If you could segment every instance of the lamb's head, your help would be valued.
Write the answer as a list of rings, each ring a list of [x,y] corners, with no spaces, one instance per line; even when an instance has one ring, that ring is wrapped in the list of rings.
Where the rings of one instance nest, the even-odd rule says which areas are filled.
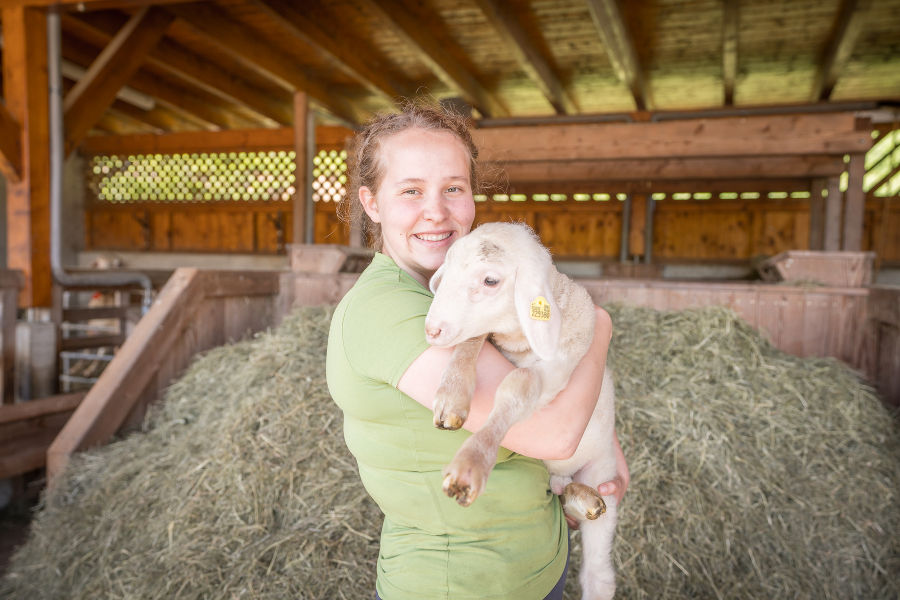
[[[523,333],[532,349],[543,358],[549,358],[555,352],[560,330],[560,315],[552,293],[552,282],[556,271],[548,252],[528,225],[508,223],[487,223],[461,238],[449,249],[444,262],[431,279],[430,286],[435,295],[426,319],[426,337],[433,346],[453,346],[467,339],[489,333],[512,335]]]

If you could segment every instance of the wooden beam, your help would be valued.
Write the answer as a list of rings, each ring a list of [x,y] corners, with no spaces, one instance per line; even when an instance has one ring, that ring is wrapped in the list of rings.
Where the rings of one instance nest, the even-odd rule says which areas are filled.
[[[310,139],[315,133],[311,131],[313,124],[310,119],[309,104],[306,94],[298,91],[295,95],[294,109],[295,113],[294,124],[295,177],[292,218],[293,242],[297,244],[308,243],[306,232],[309,205],[312,201],[309,192],[311,184],[308,175],[310,170],[309,165],[312,160],[310,153]]]
[[[858,130],[855,114],[830,113],[821,114],[689,119],[678,121],[511,126],[476,129],[473,133],[482,160],[500,162],[523,160],[543,161],[554,160],[589,160],[639,158],[806,155],[831,155],[865,152],[872,146],[872,138],[867,130]]]
[[[558,115],[577,114],[579,110],[570,92],[562,83],[550,63],[538,48],[538,44],[522,25],[520,12],[504,0],[476,0],[482,11],[500,35],[506,45],[513,53],[526,75],[536,84]]]
[[[825,101],[829,99],[839,77],[851,55],[857,40],[862,30],[867,4],[866,0],[841,0],[827,41],[820,57],[813,85],[812,96],[812,101]]]
[[[830,251],[836,251],[840,249],[842,210],[842,196],[839,177],[829,177],[827,184],[827,194],[825,206],[824,231],[823,250]]]
[[[588,0],[588,5],[593,20],[609,59],[619,80],[629,88],[637,110],[642,111],[652,108],[645,75],[639,62],[634,42],[623,17],[617,0]]]
[[[506,107],[474,77],[470,69],[454,57],[456,53],[447,50],[455,45],[449,37],[441,31],[440,23],[432,16],[422,13],[413,14],[408,6],[398,0],[362,0],[361,4],[377,15],[380,21],[389,27],[444,84],[456,94],[466,99],[485,117],[505,116],[509,114]]]
[[[338,118],[351,124],[359,123],[363,117],[352,104],[303,69],[296,66],[291,58],[262,41],[241,24],[223,15],[221,10],[213,5],[202,3],[172,5],[166,8],[192,28],[203,35],[224,53],[256,70],[263,72],[289,92],[304,91],[323,108]]]
[[[41,9],[15,7],[2,9],[0,13],[3,29],[3,71],[5,103],[10,117],[21,125],[21,176],[19,182],[8,182],[6,188],[7,268],[21,270],[24,276],[24,285],[19,296],[20,307],[49,307],[52,303],[52,278],[49,255],[50,240],[49,129],[49,113],[47,69],[47,31],[45,10]]]
[[[173,20],[172,15],[158,8],[147,7],[136,12],[91,65],[86,74],[66,96],[64,103],[67,153],[75,148],[113,102],[119,89],[137,72],[149,50],[159,41]]]
[[[865,195],[863,189],[863,180],[865,173],[865,154],[860,153],[851,155],[848,170],[848,183],[845,195],[843,239],[842,240],[842,250],[857,251],[862,250],[862,240],[865,205]]]
[[[363,85],[374,94],[391,105],[411,91],[405,86],[398,86],[387,75],[386,68],[377,66],[372,59],[373,48],[364,47],[352,37],[329,33],[322,29],[323,23],[328,21],[328,16],[320,13],[313,4],[301,6],[284,0],[254,0],[253,5],[279,24],[291,37],[313,47],[336,63],[340,68]]]
[[[760,157],[658,158],[630,159],[542,161],[522,161],[502,163],[482,163],[488,176],[498,171],[510,182],[590,181],[605,180],[660,180],[761,178],[762,179],[795,177],[805,179],[838,175],[844,171],[845,165],[841,156],[819,156]]]
[[[274,129],[226,130],[215,132],[184,132],[159,135],[95,136],[87,138],[81,148],[84,154],[137,154],[156,153],[163,154],[189,152],[208,152],[290,150],[294,148],[294,128]],[[334,149],[341,149],[354,132],[350,129],[338,126],[319,125],[315,128],[318,145]]]
[[[739,8],[739,0],[723,0],[722,52],[722,66],[724,97],[724,105],[729,106],[734,105],[735,88],[738,70]]]
[[[220,98],[175,85],[155,76],[138,71],[134,74],[129,82],[129,87],[149,96],[168,109],[195,123],[197,128],[210,130],[248,127],[244,121],[235,117],[233,113]],[[96,56],[95,50],[87,44],[69,35],[63,34],[63,46],[66,58],[79,66],[91,65]]]
[[[282,90],[259,90],[227,70],[190,51],[174,41],[163,38],[150,52],[146,60],[147,64],[159,70],[173,75],[204,91],[243,106],[269,122],[264,125],[290,125],[292,116],[290,94]],[[85,15],[64,15],[62,20],[65,31],[90,43],[104,45],[118,31],[126,17],[109,11]]]
[[[19,183],[22,178],[22,164],[21,141],[22,131],[19,123],[9,112],[4,104],[0,103],[0,171],[10,183]]]

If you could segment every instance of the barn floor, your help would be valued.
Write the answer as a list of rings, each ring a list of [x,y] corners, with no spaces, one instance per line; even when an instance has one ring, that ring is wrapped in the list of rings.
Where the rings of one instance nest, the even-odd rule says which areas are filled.
[[[19,510],[15,511],[8,510],[0,511],[0,578],[5,573],[8,563],[17,547],[24,543],[27,537],[30,524],[30,513]]]
[[[27,540],[31,521],[45,483],[45,479],[42,470],[12,479],[14,492],[12,500],[8,505],[0,510],[0,579],[5,574],[9,562],[16,549]]]

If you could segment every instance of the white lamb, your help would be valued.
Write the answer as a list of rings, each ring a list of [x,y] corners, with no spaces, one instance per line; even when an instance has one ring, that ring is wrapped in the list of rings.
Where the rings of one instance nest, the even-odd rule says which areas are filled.
[[[549,252],[526,224],[486,223],[456,242],[450,249],[443,264],[429,282],[435,297],[426,319],[426,336],[431,345],[456,346],[451,363],[444,372],[434,405],[435,426],[445,429],[459,429],[466,419],[475,383],[475,360],[487,336],[517,368],[502,381],[496,393],[494,407],[483,427],[466,440],[444,472],[444,491],[466,507],[480,494],[496,461],[499,444],[510,427],[550,401],[564,388],[573,370],[591,344],[596,316],[593,303],[586,290],[555,269]],[[605,369],[600,396],[588,426],[574,455],[565,460],[546,460],[553,492],[562,495],[566,512],[580,522],[583,552],[580,580],[584,599],[610,599],[615,593],[615,577],[611,554],[616,518],[615,497],[600,498],[596,485],[616,477],[614,441],[614,390],[609,368]]]

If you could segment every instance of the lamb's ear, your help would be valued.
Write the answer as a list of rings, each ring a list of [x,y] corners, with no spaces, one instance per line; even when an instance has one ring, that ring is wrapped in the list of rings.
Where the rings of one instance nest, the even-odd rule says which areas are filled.
[[[553,296],[549,273],[542,269],[528,269],[518,268],[514,291],[516,310],[520,325],[532,349],[541,359],[548,360],[555,357],[561,329],[561,314]]]
[[[443,274],[444,268],[444,264],[442,264],[432,276],[429,281],[429,288],[432,293],[436,293],[440,283]]]

